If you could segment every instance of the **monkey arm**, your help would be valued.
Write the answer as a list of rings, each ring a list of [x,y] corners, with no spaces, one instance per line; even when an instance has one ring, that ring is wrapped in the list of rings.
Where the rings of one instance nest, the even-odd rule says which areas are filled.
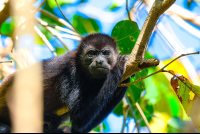
[[[81,118],[77,117],[78,116],[72,113],[71,115],[72,125],[72,132],[88,132],[90,131],[100,123],[104,120],[104,119],[115,107],[121,100],[123,97],[126,91],[127,87],[121,88],[117,87],[118,83],[122,76],[124,71],[124,65],[128,56],[124,55],[125,56],[119,56],[118,59],[116,66],[111,70],[107,77],[107,78],[97,96],[91,102],[87,104],[87,107],[84,107],[78,110],[83,112],[79,113],[81,116]],[[129,79],[127,79],[127,80],[123,82],[129,82]]]
[[[95,117],[87,127],[86,129],[85,127],[85,131],[89,131],[101,123],[112,111],[122,99],[124,97],[126,90],[127,92],[127,87],[118,87],[117,90],[115,90],[113,97],[113,99],[106,105],[104,107],[100,113]],[[119,55],[118,59],[117,59],[120,64],[118,65],[122,65],[121,68],[124,67],[125,63],[127,60],[129,56],[130,55]],[[129,83],[130,81],[130,79],[129,78],[122,82],[123,83]]]
[[[101,123],[113,110],[122,99],[123,98],[126,91],[127,91],[127,87],[118,87],[116,91],[114,93],[113,99],[106,105],[104,107],[98,115],[96,116],[95,117],[91,122],[85,129],[86,132],[90,131]],[[121,83],[128,83],[129,81],[129,79],[126,79],[126,80]]]

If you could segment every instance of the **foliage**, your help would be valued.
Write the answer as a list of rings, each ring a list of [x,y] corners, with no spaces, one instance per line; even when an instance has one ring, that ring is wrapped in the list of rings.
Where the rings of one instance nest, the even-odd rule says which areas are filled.
[[[184,132],[184,126],[186,123],[181,119],[189,120],[188,116],[192,118],[196,128],[200,127],[199,117],[193,115],[199,115],[199,103],[200,87],[196,86],[189,82],[185,77],[181,76],[174,77],[171,81],[172,88],[165,74],[161,73],[153,76],[147,79],[139,81],[139,82],[129,86],[126,94],[129,101],[133,109],[133,113],[128,112],[128,118],[132,118],[134,113],[134,119],[138,122],[141,127],[145,127],[146,125],[143,120],[135,105],[136,102],[138,102],[142,109],[151,126],[152,132],[157,132],[156,129],[160,124],[157,122],[158,120],[164,124],[165,128],[162,129],[162,132]],[[122,20],[115,25],[112,31],[111,35],[117,42],[119,48],[120,54],[130,54],[136,42],[140,32],[137,23],[129,20]],[[101,27],[98,21],[94,19],[87,16],[75,13],[72,17],[73,25],[79,32],[81,35],[85,35],[96,32],[101,32]],[[5,21],[1,27],[1,34],[12,37],[13,32],[16,24],[14,23],[13,18],[9,21]],[[132,79],[131,77],[131,82],[146,76],[158,70],[158,67],[152,67],[154,68],[144,69],[140,72],[136,73]],[[54,0],[48,0],[43,9],[48,11],[58,16],[55,12],[57,6]],[[63,27],[61,24],[47,16],[41,14],[40,18],[44,21],[50,24]],[[121,101],[118,106],[112,111],[118,116],[123,115],[123,104]],[[47,38],[49,40],[54,37],[51,33],[42,26],[39,25],[38,27]],[[58,2],[61,6],[74,4],[72,0],[58,0]],[[66,52],[65,48],[54,46],[58,56]],[[118,4],[114,3],[107,10],[112,11],[118,10]],[[44,43],[39,36],[35,37],[36,44],[44,44]],[[158,119],[155,117],[160,117],[154,113],[162,113],[164,119]],[[147,58],[151,58],[154,56],[147,52],[145,56]],[[110,127],[103,123],[104,130],[106,130]],[[82,3],[87,2],[87,0],[81,0],[75,3]],[[180,72],[185,75],[185,70],[178,68]],[[100,131],[99,125],[94,131]],[[172,68],[177,69],[176,66],[172,66]],[[156,126],[152,125],[156,122],[157,124]],[[184,109],[187,113],[185,115]],[[191,2],[190,0],[189,4],[190,6]],[[176,65],[181,65],[177,63]],[[172,89],[173,86],[174,92]],[[182,107],[180,104],[181,101]],[[184,111],[182,108],[183,105]]]

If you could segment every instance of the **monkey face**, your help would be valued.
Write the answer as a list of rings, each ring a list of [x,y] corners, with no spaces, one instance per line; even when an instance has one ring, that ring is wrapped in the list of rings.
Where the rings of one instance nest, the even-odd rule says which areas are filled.
[[[89,72],[92,78],[101,79],[101,78],[105,78],[111,69],[112,69],[116,62],[116,58],[114,57],[117,57],[111,48],[107,47],[105,47],[102,49],[101,50],[93,48],[94,47],[89,47],[85,52],[82,58],[83,59],[82,62]]]
[[[107,75],[111,69],[115,66],[118,55],[118,52],[117,45],[114,39],[106,35],[102,34],[92,34],[83,38],[78,49],[78,54],[80,58],[81,62],[80,63],[86,72],[90,74],[90,77],[97,79],[107,78],[106,77]]]

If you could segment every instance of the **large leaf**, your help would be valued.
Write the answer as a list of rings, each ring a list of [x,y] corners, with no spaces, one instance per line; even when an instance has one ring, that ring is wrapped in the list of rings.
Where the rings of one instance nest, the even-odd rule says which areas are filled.
[[[178,77],[173,77],[171,80],[171,84],[173,88],[176,93],[176,94],[184,108],[188,116],[192,118],[192,121],[195,126],[199,131],[200,129],[200,96],[200,87],[195,85],[194,85],[188,81],[188,79],[183,76],[176,76]]]
[[[139,72],[137,73],[136,74],[134,78],[134,80],[137,80],[148,75],[148,69],[144,69]],[[140,81],[136,83],[135,84],[136,87],[141,88],[144,90],[145,88],[145,84],[143,80]]]
[[[136,42],[139,35],[140,31],[138,28],[137,23],[129,20],[123,20],[125,21],[121,21],[116,24],[112,31],[112,32],[111,36],[116,39],[117,43],[119,48],[120,54],[130,54]]]
[[[123,115],[123,105],[122,100],[115,108],[113,111],[117,116]]]
[[[73,18],[73,25],[80,33],[81,34],[94,33],[99,32],[99,27],[97,23],[94,19],[87,19],[80,16],[74,15]]]

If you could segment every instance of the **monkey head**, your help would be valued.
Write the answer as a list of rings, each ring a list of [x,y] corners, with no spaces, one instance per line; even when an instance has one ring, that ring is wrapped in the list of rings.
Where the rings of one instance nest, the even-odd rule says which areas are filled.
[[[95,34],[91,34],[83,38],[78,48],[78,53],[77,53],[80,60],[79,62],[84,69],[85,73],[88,73],[92,78],[99,79],[106,78],[106,77],[109,72],[114,66],[116,63],[118,55],[118,50],[117,45],[114,39],[109,36],[104,34],[97,33]]]

